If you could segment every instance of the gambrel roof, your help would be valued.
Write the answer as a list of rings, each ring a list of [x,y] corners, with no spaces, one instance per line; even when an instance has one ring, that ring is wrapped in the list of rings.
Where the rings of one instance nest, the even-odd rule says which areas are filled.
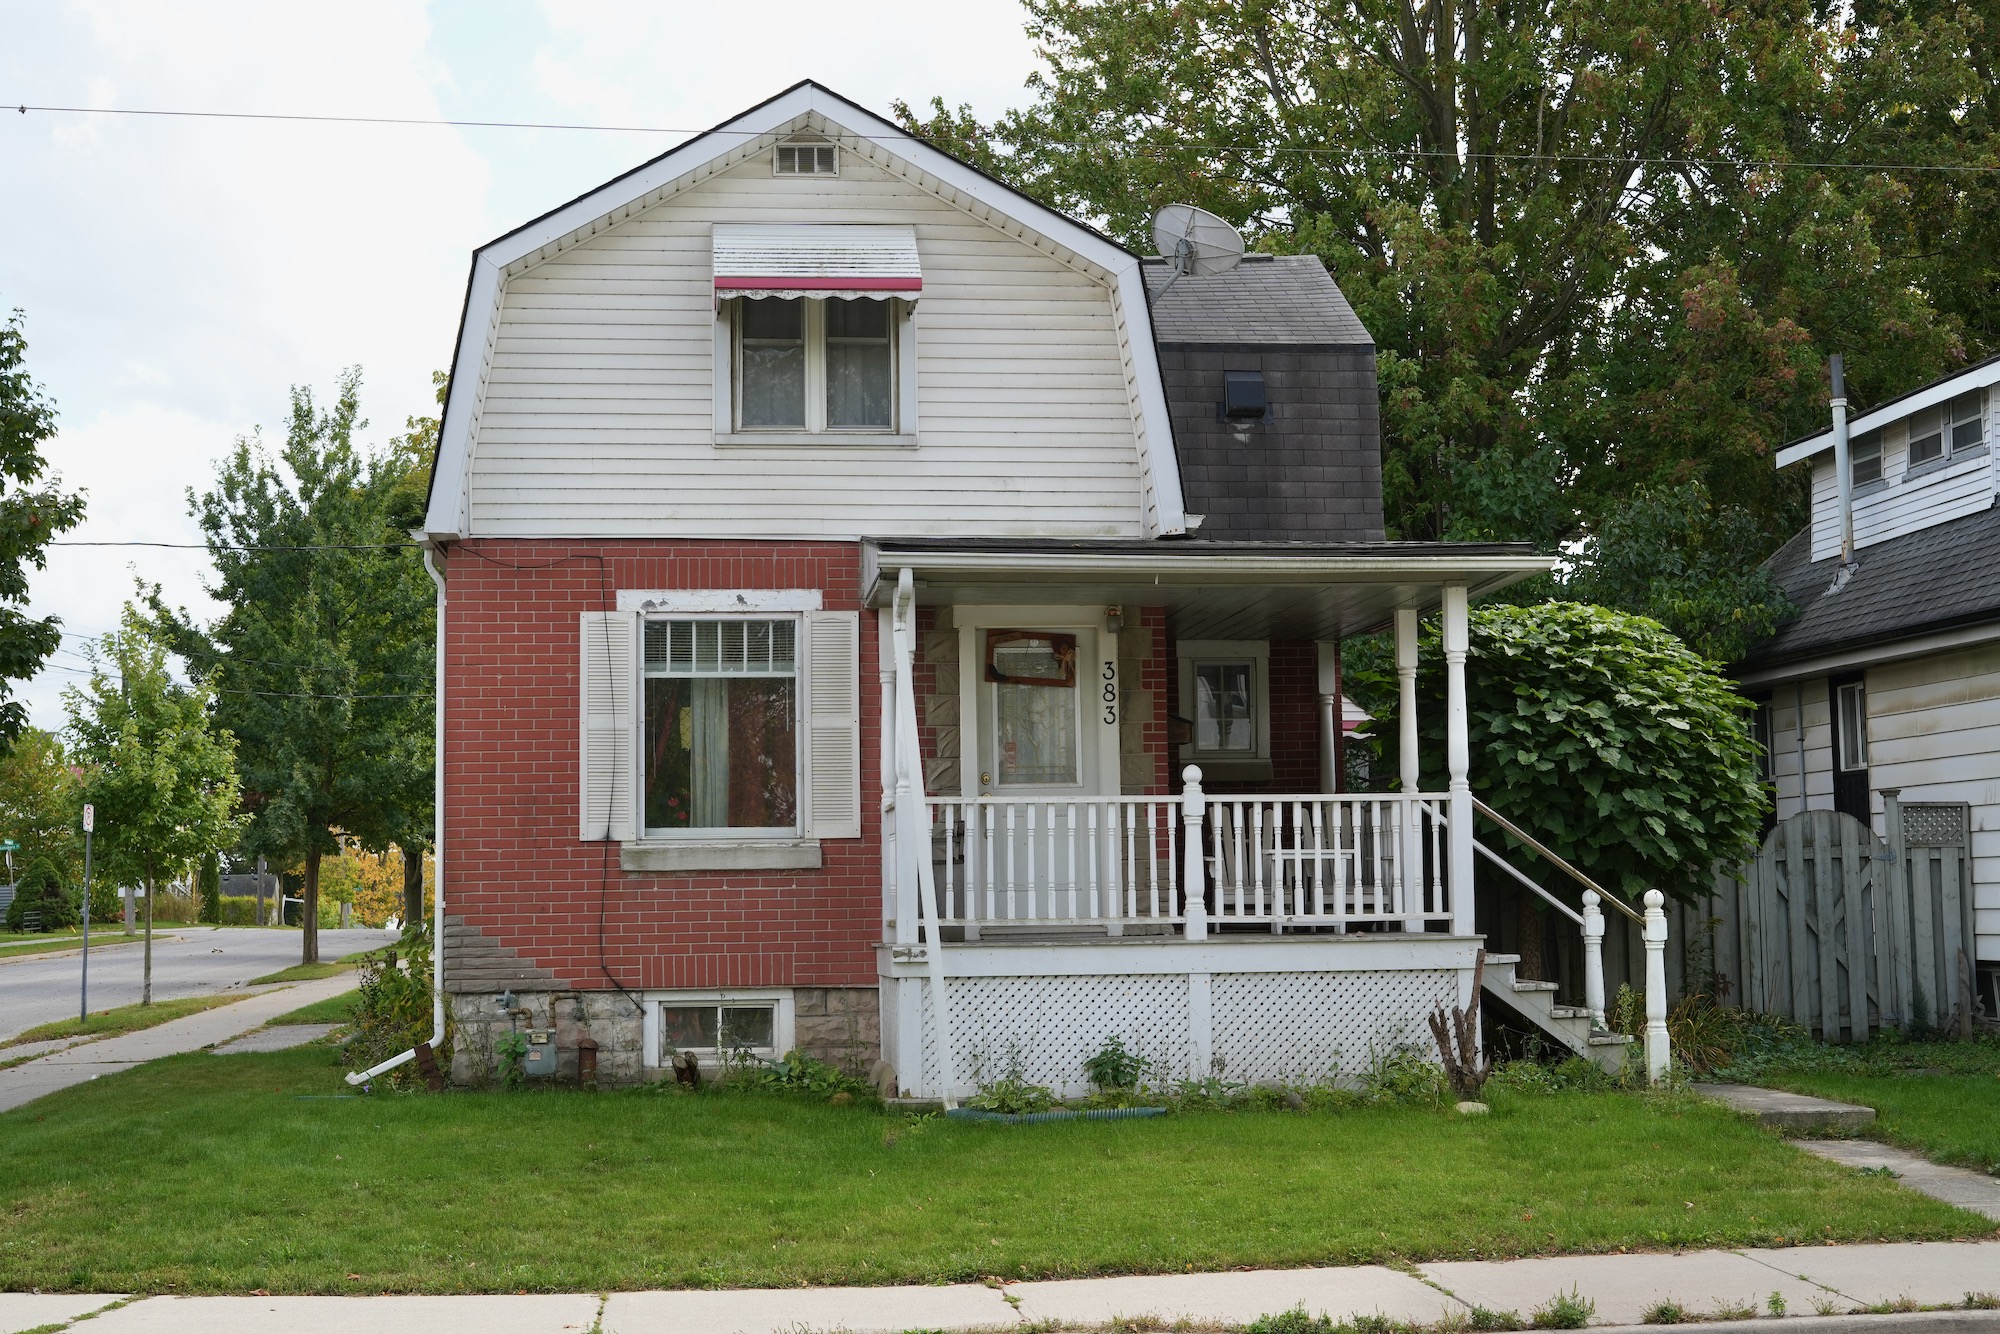
[[[1147,306],[1147,291],[1139,256],[1086,225],[1048,208],[816,83],[800,83],[606,184],[480,247],[473,259],[431,484],[426,530],[433,538],[450,539],[467,534],[474,445],[504,288],[509,279],[773,147],[781,138],[804,131],[823,136],[869,163],[903,178],[962,213],[1107,286],[1124,336],[1146,531],[1158,537],[1187,531],[1186,509]]]

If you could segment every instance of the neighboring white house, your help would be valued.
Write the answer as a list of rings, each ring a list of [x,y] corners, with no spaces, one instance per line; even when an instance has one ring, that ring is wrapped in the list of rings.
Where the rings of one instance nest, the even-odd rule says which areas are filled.
[[[1777,467],[1811,461],[1813,522],[1772,557],[1769,565],[1800,614],[1736,665],[1735,675],[1756,700],[1780,819],[1806,809],[1839,809],[1882,829],[1883,791],[1894,790],[1938,831],[1957,830],[1972,870],[1980,991],[1988,1015],[2000,1013],[2000,526],[1993,441],[2000,432],[2000,356],[1919,388],[1857,416],[1850,425],[1856,569],[1839,585],[1841,523],[1831,430],[1798,441],[1778,453]]]

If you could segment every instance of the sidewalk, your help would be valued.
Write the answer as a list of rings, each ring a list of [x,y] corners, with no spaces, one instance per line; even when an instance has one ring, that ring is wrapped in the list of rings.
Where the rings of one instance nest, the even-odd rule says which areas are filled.
[[[852,1334],[895,1334],[910,1330],[1100,1329],[1117,1320],[1230,1328],[1297,1307],[1338,1320],[1377,1315],[1424,1325],[1466,1318],[1475,1306],[1530,1317],[1534,1310],[1571,1291],[1595,1304],[1594,1323],[1632,1326],[1660,1302],[1675,1301],[1693,1317],[1748,1310],[1767,1317],[1774,1293],[1805,1334],[2000,1332],[2000,1311],[1964,1310],[1927,1315],[1854,1315],[1859,1309],[1893,1303],[1961,1307],[1970,1293],[2000,1293],[2000,1242],[1915,1243],[1437,1263],[1406,1272],[1379,1266],[927,1287],[646,1292],[593,1295],[306,1297],[149,1297],[106,1311],[117,1296],[0,1294],[0,1334],[65,1324],[96,1311],[89,1334],[353,1334],[391,1328],[423,1328],[427,1334],[786,1334],[840,1329]]]
[[[163,1057],[201,1049],[255,1029],[270,1019],[354,988],[358,979],[350,972],[337,976],[256,991],[246,998],[141,1031],[72,1045],[18,1066],[0,1070],[0,1111],[7,1111],[58,1090]]]

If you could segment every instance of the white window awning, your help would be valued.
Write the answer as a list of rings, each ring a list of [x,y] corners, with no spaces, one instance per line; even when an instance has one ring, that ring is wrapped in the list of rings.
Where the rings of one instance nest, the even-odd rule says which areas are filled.
[[[827,299],[832,297],[915,300],[922,290],[922,276],[913,226],[901,225],[788,224],[762,225],[717,223],[713,230],[713,270],[716,297]]]

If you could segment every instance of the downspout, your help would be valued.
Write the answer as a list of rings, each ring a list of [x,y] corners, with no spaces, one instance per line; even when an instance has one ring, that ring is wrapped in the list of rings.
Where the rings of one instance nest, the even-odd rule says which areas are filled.
[[[434,882],[432,920],[433,938],[433,1032],[425,1045],[433,1051],[442,1044],[446,1033],[444,978],[445,937],[443,933],[445,898],[444,813],[445,776],[445,635],[446,583],[434,560],[436,546],[426,541],[423,550],[422,561],[437,590],[435,604],[433,862]],[[413,1047],[365,1071],[347,1074],[347,1084],[357,1086],[416,1058],[418,1049]]]

